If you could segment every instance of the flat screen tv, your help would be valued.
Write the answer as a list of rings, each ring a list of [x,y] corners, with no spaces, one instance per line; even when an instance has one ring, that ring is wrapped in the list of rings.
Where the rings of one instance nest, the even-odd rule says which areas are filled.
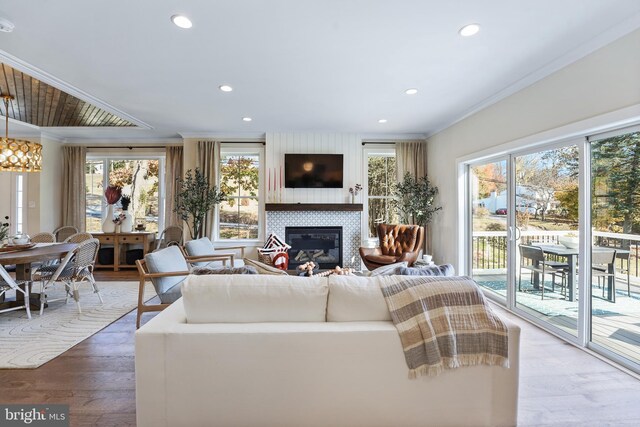
[[[285,154],[285,188],[343,188],[343,154]]]

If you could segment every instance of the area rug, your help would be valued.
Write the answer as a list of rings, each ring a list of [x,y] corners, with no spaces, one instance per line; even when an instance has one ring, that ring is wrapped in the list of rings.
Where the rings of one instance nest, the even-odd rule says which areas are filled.
[[[137,304],[138,282],[97,282],[105,303],[101,305],[98,298],[92,291],[90,286],[80,286],[80,301],[83,313],[78,313],[76,303],[71,299],[66,305],[64,300],[49,303],[42,316],[36,311],[32,311],[32,320],[27,319],[25,310],[9,312],[0,314],[0,369],[27,369],[36,368],[58,356],[136,308]],[[56,285],[48,291],[49,299],[64,298],[63,286]],[[145,300],[156,294],[151,285],[147,284],[145,291]]]

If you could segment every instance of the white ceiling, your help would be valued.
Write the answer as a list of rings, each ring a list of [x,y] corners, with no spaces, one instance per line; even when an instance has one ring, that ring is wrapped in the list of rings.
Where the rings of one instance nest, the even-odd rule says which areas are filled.
[[[470,0],[466,1],[416,0],[199,0],[114,0],[97,2],[82,0],[42,0],[20,1],[0,0],[0,15],[16,24],[13,33],[0,33],[0,52],[14,57],[24,72],[40,70],[149,125],[151,129],[46,129],[50,134],[72,138],[148,138],[195,134],[249,135],[272,131],[356,132],[366,134],[429,134],[453,122],[507,89],[519,87],[543,76],[577,50],[584,53],[640,26],[640,0]],[[183,12],[193,20],[193,29],[183,30],[170,23],[170,15]],[[482,25],[479,35],[466,39],[456,33],[461,26],[475,21]],[[224,93],[217,89],[222,83],[234,86],[234,92]],[[414,96],[404,95],[404,90],[415,86],[420,92]],[[33,128],[10,125],[19,133]],[[254,118],[249,124],[241,120],[245,115]],[[378,124],[380,118],[388,119],[387,124]]]

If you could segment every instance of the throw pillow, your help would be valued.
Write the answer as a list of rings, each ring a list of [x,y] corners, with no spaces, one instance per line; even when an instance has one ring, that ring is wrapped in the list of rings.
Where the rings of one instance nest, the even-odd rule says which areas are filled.
[[[257,270],[258,274],[273,275],[288,275],[287,272],[274,267],[252,259],[244,258],[243,260],[245,265],[254,267]]]
[[[407,262],[400,262],[398,263],[394,263],[379,267],[371,271],[370,276],[380,276],[400,274],[397,271],[401,268],[407,268],[408,264]]]
[[[209,275],[242,274],[258,274],[258,272],[253,266],[245,266],[233,268],[234,267],[219,267],[215,268],[209,267],[197,267],[192,270],[190,274],[197,275]]]
[[[455,276],[455,271],[454,267],[450,264],[445,264],[438,266],[430,266],[422,268],[415,268],[403,267],[399,268],[398,275],[416,276]]]

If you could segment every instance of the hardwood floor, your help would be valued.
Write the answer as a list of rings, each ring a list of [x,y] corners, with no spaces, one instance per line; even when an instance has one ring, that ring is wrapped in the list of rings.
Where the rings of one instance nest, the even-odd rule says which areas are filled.
[[[511,319],[522,327],[519,420],[520,426],[607,426],[640,425],[640,381],[602,361],[564,342],[496,306],[498,313]],[[4,403],[62,403],[70,405],[71,425],[129,426],[135,424],[135,395],[134,350],[135,310],[52,361],[35,370],[0,370],[0,400]],[[154,314],[146,314],[147,321]]]

